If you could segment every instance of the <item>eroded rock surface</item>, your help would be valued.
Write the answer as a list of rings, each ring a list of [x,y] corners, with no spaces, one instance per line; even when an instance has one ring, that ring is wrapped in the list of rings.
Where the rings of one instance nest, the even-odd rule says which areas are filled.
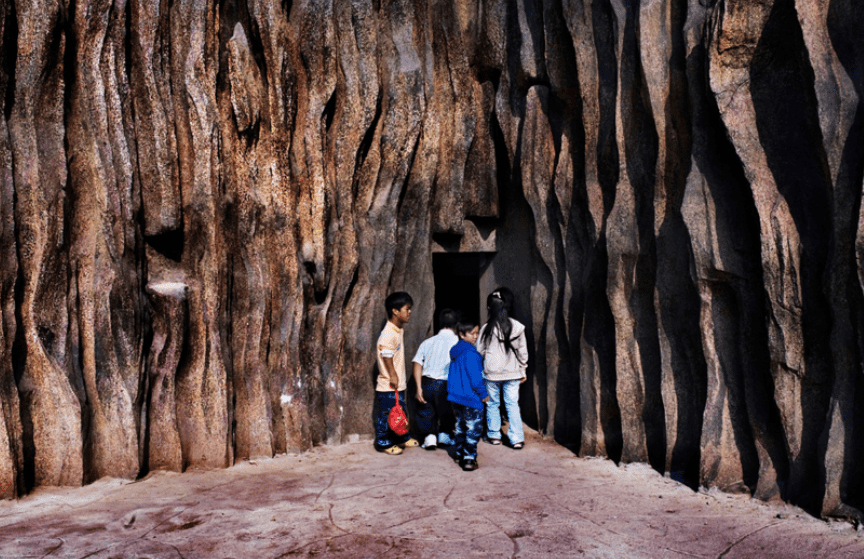
[[[406,289],[416,297],[414,317],[405,334],[409,354],[431,330],[434,307],[433,250],[487,251],[484,285],[508,285],[517,293],[516,316],[529,327],[531,377],[522,394],[525,421],[582,454],[645,463],[687,482],[788,500],[825,515],[859,517],[864,498],[864,374],[861,357],[864,328],[864,163],[864,6],[851,0],[655,0],[301,1],[176,2],[2,0],[0,4],[0,259],[0,496],[15,497],[38,485],[78,485],[106,476],[132,478],[154,469],[222,468],[240,460],[343,441],[371,431],[373,352],[387,291]]]

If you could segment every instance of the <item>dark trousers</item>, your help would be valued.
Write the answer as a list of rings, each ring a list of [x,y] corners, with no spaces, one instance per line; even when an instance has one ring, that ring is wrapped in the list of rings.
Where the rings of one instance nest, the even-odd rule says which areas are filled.
[[[464,458],[477,459],[477,445],[482,435],[483,429],[484,410],[472,408],[456,403],[451,403],[455,417],[455,431],[454,442],[456,454],[460,458]]]
[[[422,393],[426,403],[417,403],[416,414],[416,426],[421,439],[429,435],[436,435],[440,433],[452,434],[454,422],[453,412],[450,403],[447,399],[447,380],[437,380],[422,376]]]
[[[410,434],[399,436],[390,429],[388,423],[388,416],[390,411],[395,405],[395,392],[391,391],[385,392],[380,392],[376,391],[376,400],[378,407],[378,411],[375,421],[375,430],[376,432],[375,445],[379,450],[388,448],[397,444],[401,444],[405,442],[410,438]],[[400,406],[405,410],[405,396],[404,391],[399,393],[399,398]]]

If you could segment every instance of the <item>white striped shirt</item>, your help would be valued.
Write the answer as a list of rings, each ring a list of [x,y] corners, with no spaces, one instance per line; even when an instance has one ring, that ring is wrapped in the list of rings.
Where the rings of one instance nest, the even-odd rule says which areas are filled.
[[[413,362],[421,365],[423,369],[423,376],[438,380],[447,380],[449,371],[449,366],[451,361],[450,354],[450,349],[457,343],[459,339],[456,333],[452,330],[448,328],[442,328],[438,334],[428,339],[421,343],[413,360]]]

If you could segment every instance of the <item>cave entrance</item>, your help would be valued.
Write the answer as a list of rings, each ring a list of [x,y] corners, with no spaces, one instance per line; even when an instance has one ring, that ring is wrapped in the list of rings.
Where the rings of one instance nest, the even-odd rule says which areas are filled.
[[[495,253],[480,252],[459,253],[433,253],[433,268],[435,295],[434,332],[439,330],[438,316],[440,309],[449,308],[461,311],[465,317],[473,320],[478,323],[485,319],[486,311],[481,299],[481,292],[485,293],[490,288],[486,285],[490,280],[488,272]]]

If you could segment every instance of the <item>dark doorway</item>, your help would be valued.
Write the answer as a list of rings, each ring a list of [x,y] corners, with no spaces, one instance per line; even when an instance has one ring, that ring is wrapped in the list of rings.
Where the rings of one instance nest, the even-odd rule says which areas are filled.
[[[480,278],[491,260],[491,253],[434,253],[433,258],[433,270],[435,286],[434,332],[439,330],[438,314],[441,309],[449,308],[461,311],[465,317],[479,324],[480,314]]]

